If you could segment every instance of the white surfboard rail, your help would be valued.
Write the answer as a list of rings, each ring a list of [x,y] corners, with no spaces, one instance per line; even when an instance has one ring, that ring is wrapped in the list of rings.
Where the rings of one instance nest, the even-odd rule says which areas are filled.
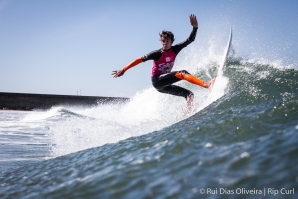
[[[230,27],[230,31],[229,38],[227,45],[224,52],[222,60],[218,69],[217,76],[212,89],[209,95],[203,104],[204,105],[200,107],[200,110],[206,107],[212,103],[213,102],[219,99],[225,95],[227,86],[229,81],[228,78],[224,77],[223,74],[223,69],[226,64],[227,59],[231,45],[232,39],[232,27]]]

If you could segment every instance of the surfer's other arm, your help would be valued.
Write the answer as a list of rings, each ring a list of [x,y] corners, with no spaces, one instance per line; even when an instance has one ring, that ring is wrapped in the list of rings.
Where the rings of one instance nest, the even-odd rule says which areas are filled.
[[[112,71],[113,72],[112,75],[114,75],[114,78],[122,76],[127,70],[143,62],[142,58],[138,58],[136,59],[123,68],[124,69]]]

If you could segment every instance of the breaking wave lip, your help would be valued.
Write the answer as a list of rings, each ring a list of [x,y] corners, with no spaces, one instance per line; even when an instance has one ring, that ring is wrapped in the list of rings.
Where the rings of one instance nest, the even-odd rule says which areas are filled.
[[[63,108],[61,107],[54,107],[46,111],[36,111],[30,112],[21,119],[21,122],[31,122],[36,121],[45,120],[52,117],[59,115],[59,110]]]
[[[239,59],[239,60],[242,65],[249,64],[257,65],[270,66],[274,68],[282,70],[287,69],[293,69],[298,70],[298,65],[294,63],[290,64],[286,64],[283,59],[279,59],[271,60],[270,59],[261,57],[262,58],[243,58]]]

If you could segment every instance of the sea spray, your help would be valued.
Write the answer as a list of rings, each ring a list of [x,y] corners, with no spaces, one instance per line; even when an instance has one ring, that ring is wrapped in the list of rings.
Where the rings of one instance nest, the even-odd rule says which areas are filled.
[[[220,86],[217,90],[218,94],[212,96],[212,100],[209,96],[210,94],[209,90],[189,83],[185,81],[181,81],[176,84],[191,90],[195,94],[193,111],[189,114],[185,115],[183,112],[186,106],[186,102],[184,98],[175,96],[167,95],[158,92],[152,87],[139,92],[135,96],[131,97],[130,101],[124,104],[111,104],[99,105],[91,109],[85,109],[74,111],[77,113],[88,117],[76,117],[74,116],[61,121],[52,126],[51,133],[55,147],[53,149],[53,155],[58,156],[110,143],[114,143],[121,140],[131,137],[143,135],[158,130],[176,123],[193,115],[224,95],[226,89],[228,85],[228,79],[221,74],[219,78]],[[195,61],[191,58],[178,60],[173,70],[177,70],[184,67],[188,70],[195,73],[199,78],[205,78],[205,81],[217,72],[218,64],[223,61],[222,52],[216,56],[213,46],[205,55]],[[197,57],[198,51],[194,51],[192,47],[188,53],[188,57]],[[95,118],[94,120],[87,119],[89,117]]]

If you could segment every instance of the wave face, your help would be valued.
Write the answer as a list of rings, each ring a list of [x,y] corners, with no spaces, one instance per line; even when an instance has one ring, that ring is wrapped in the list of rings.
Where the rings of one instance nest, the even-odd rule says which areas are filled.
[[[282,197],[281,188],[298,191],[298,74],[296,66],[284,66],[280,61],[272,62],[261,59],[234,59],[230,58],[221,79],[221,92],[210,100],[209,91],[184,82],[178,83],[195,92],[195,108],[191,115],[184,115],[182,110],[186,104],[184,99],[158,93],[152,87],[136,94],[127,104],[107,104],[92,108],[68,107],[57,107],[45,112],[35,111],[16,117],[1,116],[6,122],[2,128],[20,134],[30,131],[34,133],[43,132],[46,138],[42,141],[47,144],[49,152],[42,151],[44,159],[2,173],[0,179],[1,189],[0,198],[200,198],[225,198],[231,196],[235,198],[260,198],[266,195],[272,196],[274,192],[269,192],[269,187],[279,191],[277,197]],[[209,61],[204,60],[198,63],[204,65],[203,69],[187,68],[194,60],[187,63],[183,60],[178,61],[179,67],[184,68],[206,80],[217,73],[217,66],[221,59],[220,55],[209,56]],[[298,193],[288,194],[286,198],[296,198]],[[245,192],[253,190],[253,195]],[[21,127],[14,126],[17,122]]]

